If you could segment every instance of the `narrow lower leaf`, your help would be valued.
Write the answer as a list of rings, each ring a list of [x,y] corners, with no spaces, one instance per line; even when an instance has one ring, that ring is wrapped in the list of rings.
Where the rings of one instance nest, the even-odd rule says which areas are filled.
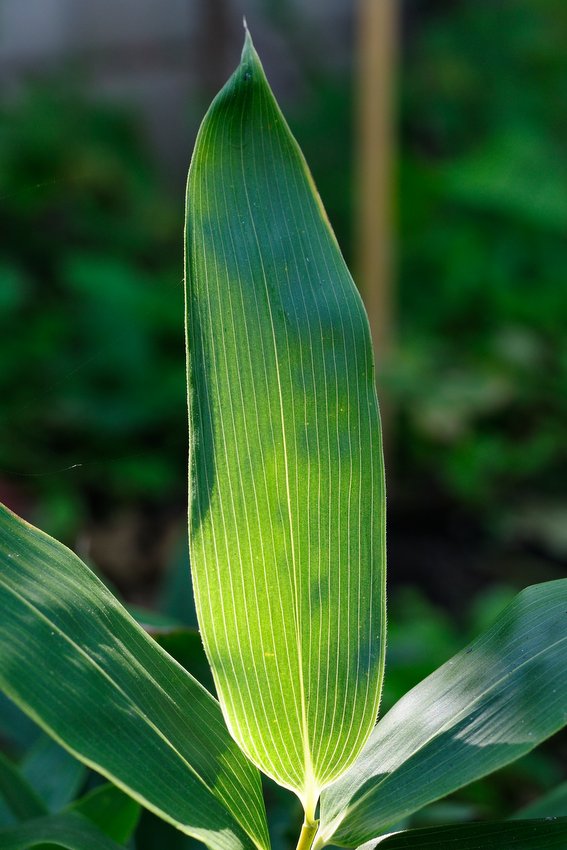
[[[278,782],[296,791],[312,814],[320,788],[332,781],[354,760],[375,723],[382,679],[384,644],[384,485],[373,356],[366,314],[332,232],[304,160],[275,101],[248,35],[239,68],[213,103],[200,130],[190,170],[187,197],[187,323],[191,449],[190,553],[199,623],[223,709],[233,735],[252,760]]]
[[[555,788],[542,796],[538,799],[526,806],[514,815],[514,819],[558,817],[567,817],[567,780]]]
[[[47,814],[47,807],[22,775],[18,767],[0,752],[0,796],[5,802],[15,818],[19,820],[26,820]]]
[[[54,812],[59,811],[77,796],[85,782],[88,771],[86,767],[55,741],[45,734],[41,734],[40,737],[26,754],[21,764],[21,772],[46,804],[49,811]]]
[[[67,850],[123,850],[119,844],[109,838],[87,819],[76,813],[53,815],[27,822],[18,826],[0,830],[0,847],[4,850],[28,850],[48,844],[63,848]]]
[[[403,697],[377,725],[361,755],[349,771],[323,794],[321,802],[321,840],[353,848],[381,833],[407,815],[518,758],[564,726],[567,721],[567,579],[532,586],[521,593],[501,615],[492,628]]]
[[[482,823],[445,826],[411,830],[366,843],[358,850],[372,850],[376,848],[380,850],[564,850],[567,846],[567,818],[554,820],[536,820],[513,823]]]
[[[141,810],[140,805],[127,795],[111,784],[107,783],[93,790],[69,807],[68,811],[78,813],[93,823],[106,835],[120,844],[124,843],[131,837],[139,821]]]
[[[0,685],[15,702],[75,756],[107,777],[145,806],[216,850],[267,847],[266,827],[259,775],[229,737],[218,703],[138,626],[96,576],[69,550],[0,506]]]

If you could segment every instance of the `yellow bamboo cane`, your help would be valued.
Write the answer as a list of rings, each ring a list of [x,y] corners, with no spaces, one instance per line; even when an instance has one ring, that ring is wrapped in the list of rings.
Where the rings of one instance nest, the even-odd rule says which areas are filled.
[[[375,352],[379,385],[381,368],[390,355],[394,344],[395,312],[393,238],[393,190],[395,123],[395,108],[394,104],[397,50],[397,20],[399,12],[399,0],[359,0],[358,17],[357,182],[356,276],[369,317]],[[388,419],[388,407],[383,388],[380,393],[383,419]]]

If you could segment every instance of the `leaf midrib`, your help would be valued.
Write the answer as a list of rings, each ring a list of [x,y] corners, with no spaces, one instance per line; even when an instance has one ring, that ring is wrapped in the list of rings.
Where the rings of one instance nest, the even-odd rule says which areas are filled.
[[[275,370],[277,378],[278,397],[283,446],[283,455],[287,506],[292,564],[294,595],[294,617],[299,675],[299,690],[301,709],[301,720],[305,775],[304,779],[306,784],[305,793],[309,792],[308,781],[313,778],[313,765],[309,741],[304,680],[303,673],[303,659],[301,631],[297,616],[300,608],[297,584],[297,570],[295,544],[289,475],[289,467],[281,377],[271,300],[260,242],[256,228],[247,183],[243,148],[241,148],[240,155],[242,174],[242,182],[251,225],[255,240],[268,309],[272,342],[273,346]]]

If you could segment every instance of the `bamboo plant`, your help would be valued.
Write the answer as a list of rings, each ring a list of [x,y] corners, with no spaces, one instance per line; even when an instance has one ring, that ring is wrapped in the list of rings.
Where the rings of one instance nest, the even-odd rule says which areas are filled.
[[[411,813],[518,758],[564,726],[567,718],[567,579],[538,585],[523,591],[487,632],[412,690],[376,723],[383,677],[386,636],[384,475],[373,357],[367,318],[301,153],[277,105],[248,33],[239,67],[211,105],[199,133],[189,173],[186,214],[186,311],[189,419],[189,537],[193,584],[201,634],[219,701],[155,642],[73,552],[2,507],[0,511],[0,685],[8,696],[58,742],[140,804],[213,850],[268,850],[270,843],[259,771],[297,795],[305,811],[297,850],[382,844],[385,850],[408,848],[566,848],[567,819],[531,819],[406,830],[402,824]],[[3,850],[22,850],[48,841],[75,850],[117,846],[115,838],[105,836],[77,810],[54,820],[32,805],[30,821],[0,833]]]

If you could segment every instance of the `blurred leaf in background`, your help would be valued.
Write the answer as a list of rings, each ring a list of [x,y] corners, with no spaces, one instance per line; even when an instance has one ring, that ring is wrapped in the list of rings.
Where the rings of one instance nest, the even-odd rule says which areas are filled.
[[[567,9],[561,0],[505,0],[501,3],[407,4],[407,48],[401,72],[402,101],[399,202],[400,214],[399,290],[401,302],[400,350],[386,372],[392,394],[399,400],[403,430],[399,450],[404,476],[420,470],[495,529],[513,539],[517,528],[510,517],[535,501],[561,514],[567,509],[563,487],[566,453],[567,342],[564,332],[567,298],[564,276],[567,265],[567,180],[565,102],[567,79]],[[548,522],[532,528],[538,542],[553,549]]]
[[[122,110],[94,104],[67,88],[46,85],[29,88],[16,102],[4,102],[0,110],[0,333],[4,350],[0,366],[0,394],[3,401],[0,428],[0,483],[34,495],[45,526],[68,539],[88,516],[131,501],[181,499],[185,484],[178,463],[186,455],[180,236],[179,213],[163,190],[161,178],[142,144],[136,122]]]

